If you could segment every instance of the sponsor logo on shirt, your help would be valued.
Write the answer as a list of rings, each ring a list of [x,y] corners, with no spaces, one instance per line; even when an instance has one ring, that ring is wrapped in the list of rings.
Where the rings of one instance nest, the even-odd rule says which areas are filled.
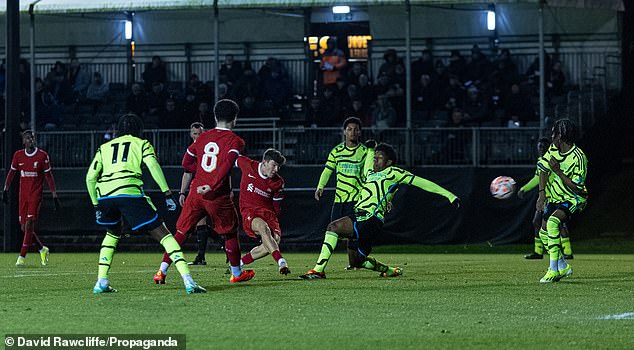
[[[21,177],[38,177],[38,172],[27,171],[21,170],[20,173],[21,173]]]
[[[270,198],[271,194],[264,191],[254,186],[253,183],[249,183],[247,187],[247,191],[255,193],[266,198]],[[271,190],[269,189],[268,189],[269,191]]]

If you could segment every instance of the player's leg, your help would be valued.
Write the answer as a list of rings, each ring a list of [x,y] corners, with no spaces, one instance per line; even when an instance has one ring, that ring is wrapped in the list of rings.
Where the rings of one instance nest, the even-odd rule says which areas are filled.
[[[271,255],[278,265],[280,273],[286,275],[290,272],[286,261],[283,257],[280,251],[279,246],[279,238],[275,239],[276,236],[281,237],[275,234],[274,234],[269,226],[265,220],[259,217],[257,217],[252,220],[251,227],[254,233],[260,237],[262,241],[261,247],[262,245],[267,252],[267,253]]]
[[[306,279],[325,278],[325,268],[337,244],[339,237],[351,238],[354,234],[354,223],[352,217],[343,217],[332,222],[328,225],[326,231],[320,254],[316,264],[314,268],[303,275],[298,276],[301,278]]]
[[[347,271],[358,269],[354,264],[357,258],[357,250],[358,246],[353,238],[346,240],[346,245],[349,263],[345,270],[349,270]],[[346,202],[342,203],[339,203],[341,205],[338,216],[334,218],[331,217],[331,221],[337,218],[343,217],[345,216],[354,215],[354,202]],[[338,203],[335,203],[336,206]]]
[[[564,258],[567,260],[571,260],[574,259],[573,253],[571,245],[568,227],[567,223],[563,223],[561,229],[561,243],[562,245]]]
[[[206,249],[208,241],[209,233],[209,228],[207,224],[207,218],[205,217],[198,222],[195,229],[197,246],[197,255],[194,260],[191,264],[194,265],[206,265],[205,256]]]
[[[41,206],[41,201],[32,204],[34,204],[31,210],[33,211],[32,220],[33,225],[32,236],[32,243],[40,254],[40,262],[42,266],[47,266],[49,259],[49,248],[43,245],[35,232],[35,228],[37,223],[37,219],[39,218],[39,213]]]
[[[378,235],[381,233],[383,223],[375,217],[370,217],[372,218],[356,222],[354,226],[355,236],[357,239],[357,249],[354,255],[354,262],[353,266],[380,272],[380,276],[385,277],[395,277],[402,274],[402,270],[398,267],[392,267],[377,260],[374,257],[370,256],[374,239]]]
[[[229,262],[231,274],[230,283],[243,282],[252,279],[255,274],[253,270],[243,270],[240,263],[241,253],[238,236],[238,216],[232,200],[228,196],[205,202],[205,209],[212,221],[213,228],[219,235],[223,235],[225,240],[225,253]]]
[[[534,230],[534,253],[524,256],[525,259],[543,259],[544,247],[540,234],[542,223],[542,218],[543,214],[542,211],[535,211],[535,213],[532,222]]]
[[[120,238],[119,230],[113,227],[107,229],[106,234],[102,242],[100,250],[98,266],[98,279],[93,289],[93,293],[117,292],[117,290],[112,288],[109,284],[108,279],[108,275],[112,262],[116,247]]]
[[[195,282],[191,276],[187,262],[185,260],[181,247],[161,220],[160,225],[148,224],[152,226],[147,228],[150,229],[149,234],[162,245],[179,272],[183,280],[187,294],[198,293],[206,293],[206,290]]]
[[[549,268],[545,276],[539,281],[543,283],[556,282],[561,278],[560,274],[560,270],[566,273],[571,272],[571,269],[563,258],[560,230],[561,223],[565,221],[567,217],[567,213],[561,209],[557,209],[547,218],[548,246],[549,255],[550,259]]]
[[[191,194],[187,198],[177,221],[176,228],[177,229],[174,238],[177,242],[179,246],[183,244],[187,237],[189,232],[192,230],[196,223],[200,221],[206,214],[200,201],[201,199],[195,198]],[[165,284],[166,275],[172,260],[166,250],[163,256],[162,261],[158,270],[155,274],[153,279],[156,284]]]

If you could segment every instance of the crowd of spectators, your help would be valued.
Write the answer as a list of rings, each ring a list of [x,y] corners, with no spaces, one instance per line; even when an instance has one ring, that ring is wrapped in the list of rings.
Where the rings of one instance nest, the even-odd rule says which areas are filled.
[[[474,44],[469,58],[465,58],[459,50],[452,50],[449,59],[435,59],[432,52],[426,49],[413,60],[410,71],[412,84],[411,102],[414,124],[418,126],[497,126],[520,127],[537,120],[534,105],[539,75],[539,67],[537,57],[524,74],[520,74],[509,49],[503,49],[494,57],[487,57],[478,46]],[[162,128],[186,128],[193,122],[212,123],[210,106],[213,99],[213,82],[202,82],[196,74],[192,74],[184,84],[170,84],[167,66],[159,56],[155,56],[145,66],[141,75],[142,81],[131,85],[128,92],[118,101],[113,101],[110,85],[99,72],[88,71],[75,57],[67,64],[57,61],[44,78],[36,80],[36,115],[42,129],[55,129],[62,125],[64,112],[77,110],[77,106],[88,106],[88,114],[97,117],[102,107],[120,101],[120,107],[115,113],[132,112],[141,116],[148,124]],[[354,116],[359,118],[367,125],[382,129],[406,125],[406,71],[404,61],[394,49],[386,50],[375,78],[368,71],[366,62],[348,62],[342,50],[338,49],[334,40],[330,39],[321,61],[315,69],[319,83],[302,107],[304,126],[338,126],[347,117]],[[291,109],[292,88],[289,73],[276,58],[271,57],[256,71],[249,62],[241,62],[230,54],[225,56],[219,72],[218,98],[232,98],[238,102],[244,117],[286,117]],[[555,103],[565,95],[565,77],[560,63],[546,54],[545,76],[549,101]],[[22,128],[28,127],[29,66],[25,59],[19,61],[23,101]],[[4,92],[4,61],[0,69],[0,97]],[[81,124],[81,118],[74,123]]]

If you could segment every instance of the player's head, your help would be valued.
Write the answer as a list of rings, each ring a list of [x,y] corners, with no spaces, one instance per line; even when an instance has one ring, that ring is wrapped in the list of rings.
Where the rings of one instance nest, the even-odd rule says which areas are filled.
[[[239,108],[238,104],[234,101],[229,99],[222,99],[215,103],[214,110],[214,114],[217,124],[224,124],[232,128],[234,127],[239,112]]]
[[[35,133],[31,130],[26,130],[22,132],[22,142],[25,148],[30,149],[32,149],[36,147],[36,142]]]
[[[396,164],[397,160],[397,155],[394,147],[386,143],[382,143],[376,146],[375,151],[373,166],[373,170],[376,172],[381,171],[392,165]]]
[[[360,119],[355,117],[348,117],[343,123],[343,130],[346,142],[358,143],[361,135],[361,130],[362,124]]]
[[[555,121],[552,130],[552,143],[559,149],[563,143],[564,144],[571,145],[575,143],[576,139],[577,131],[576,125],[569,119],[562,119]]]
[[[190,136],[194,142],[196,140],[203,131],[204,133],[204,126],[202,123],[198,122],[195,122],[191,124],[190,129]]]
[[[270,148],[264,152],[263,157],[261,170],[263,174],[268,177],[274,177],[278,173],[281,166],[286,162],[286,158],[282,155],[280,151]]]
[[[143,130],[143,122],[140,117],[135,114],[129,113],[131,114],[126,114],[120,117],[117,126],[117,136],[130,135],[137,137],[141,137],[141,134]]]
[[[538,140],[537,148],[539,156],[543,156],[548,150],[550,143],[550,139],[546,138],[547,137],[543,137]]]

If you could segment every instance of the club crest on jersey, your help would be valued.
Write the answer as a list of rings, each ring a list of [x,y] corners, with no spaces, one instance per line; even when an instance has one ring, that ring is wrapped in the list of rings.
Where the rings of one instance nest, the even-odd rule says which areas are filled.
[[[36,161],[32,164],[34,164],[33,167],[36,168],[37,168],[38,161]]]
[[[254,187],[252,183],[249,183],[247,187],[247,191],[252,192],[254,191]]]

